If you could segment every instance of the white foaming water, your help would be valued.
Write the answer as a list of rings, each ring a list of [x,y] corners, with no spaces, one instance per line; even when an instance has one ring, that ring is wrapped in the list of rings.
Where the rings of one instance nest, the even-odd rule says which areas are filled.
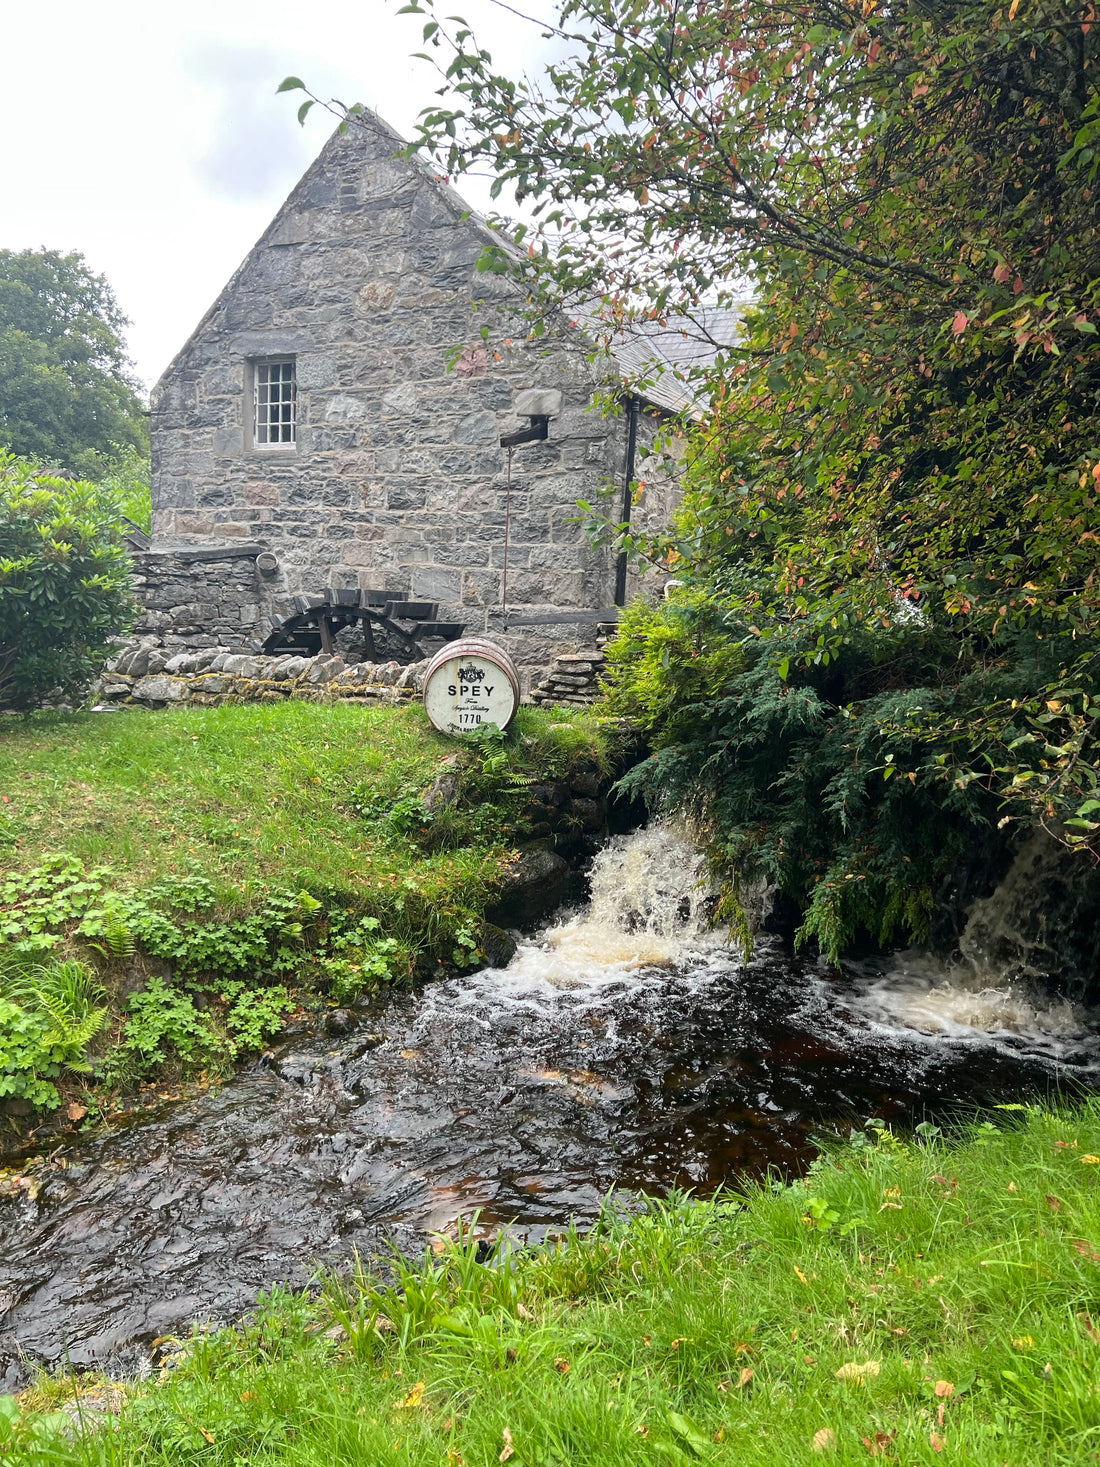
[[[537,1017],[566,1004],[575,1017],[596,1009],[612,1032],[621,996],[669,986],[698,990],[726,980],[742,956],[730,947],[725,926],[710,926],[715,894],[704,860],[684,827],[668,822],[657,822],[605,845],[592,865],[590,904],[523,942],[509,966],[456,979],[428,990],[424,1014],[434,1022],[445,1012],[460,1010],[491,1030],[495,1014],[516,1009]],[[1100,1058],[1095,1016],[1077,1004],[1052,996],[1019,958],[1020,942],[999,948],[1007,960],[999,971],[994,967],[992,934],[1017,933],[1029,898],[1028,876],[1036,886],[1047,878],[1047,863],[1028,842],[995,896],[976,903],[960,946],[963,958],[952,964],[915,949],[875,962],[846,964],[842,979],[802,965],[801,987],[790,988],[791,1007],[812,1030],[853,1037],[862,1031],[923,1046],[946,1043],[1030,1054],[1092,1067]]]
[[[612,839],[597,855],[591,871],[591,899],[587,908],[571,915],[522,944],[510,966],[499,975],[511,985],[529,986],[533,979],[565,991],[604,986],[640,969],[662,968],[727,946],[721,934],[711,929],[709,920],[714,894],[704,859],[683,829],[670,823],[656,822],[639,831]]]
[[[1082,1005],[1050,994],[1046,985],[1064,977],[1058,947],[1059,925],[1073,922],[1077,871],[1065,847],[1039,828],[1024,841],[996,891],[973,904],[959,940],[959,961],[948,964],[918,949],[894,954],[885,967],[853,965],[853,986],[846,1003],[861,1016],[883,1029],[905,1029],[921,1035],[967,1041],[993,1042],[1058,1058],[1096,1046],[1095,1016]]]
[[[1019,981],[995,983],[966,965],[951,966],[923,951],[911,950],[893,954],[884,969],[854,964],[849,971],[852,984],[837,995],[845,1008],[883,1032],[907,1031],[915,1036],[1002,1045],[1059,1058],[1078,1051],[1090,1032],[1089,1013],[1076,1003],[1042,996]]]

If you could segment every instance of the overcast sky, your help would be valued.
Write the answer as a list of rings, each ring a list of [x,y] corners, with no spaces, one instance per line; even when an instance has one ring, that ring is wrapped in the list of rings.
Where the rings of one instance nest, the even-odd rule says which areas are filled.
[[[418,20],[396,13],[403,0],[194,0],[178,5],[149,0],[0,1],[0,247],[79,250],[95,270],[106,274],[131,325],[126,338],[138,375],[150,387],[184,341],[325,140],[332,120],[316,107],[302,130],[295,120],[300,94],[274,95],[283,76],[294,73],[319,94],[366,102],[407,136],[439,83],[429,66],[409,58],[422,44]],[[538,31],[485,0],[457,0],[443,11],[465,15],[508,71],[536,65],[543,51]],[[473,183],[461,190],[474,206],[486,207],[487,196]],[[537,0],[528,8],[548,15],[550,0]]]

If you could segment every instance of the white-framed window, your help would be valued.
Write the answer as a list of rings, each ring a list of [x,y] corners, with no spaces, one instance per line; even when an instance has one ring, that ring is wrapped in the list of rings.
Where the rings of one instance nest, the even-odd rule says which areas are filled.
[[[296,444],[296,410],[297,402],[295,360],[289,357],[254,362],[254,401],[253,446],[263,449],[293,449]]]

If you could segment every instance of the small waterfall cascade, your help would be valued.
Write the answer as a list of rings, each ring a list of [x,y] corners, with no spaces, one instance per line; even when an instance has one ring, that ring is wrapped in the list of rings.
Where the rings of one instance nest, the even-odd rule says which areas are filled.
[[[1097,974],[1097,907],[1100,903],[1100,883],[1088,856],[1070,849],[1039,827],[1023,841],[1006,875],[991,896],[974,902],[959,941],[961,956],[979,982],[1039,984],[1078,989],[1077,997]]]
[[[1026,1040],[1039,1051],[1055,1055],[1091,1029],[1100,971],[1100,880],[1086,855],[1072,851],[1040,827],[1026,837],[996,890],[973,903],[958,942],[958,959],[949,963],[919,949],[896,953],[888,960],[887,971],[871,971],[870,965],[854,965],[856,1007],[875,1019],[930,1034],[960,1038],[997,1034]]]
[[[710,927],[715,895],[705,860],[681,825],[659,820],[635,832],[612,839],[596,856],[590,875],[591,897],[587,908],[542,931],[534,941],[524,944],[506,972],[516,981],[539,977],[559,988],[590,986],[640,968],[665,967],[691,955],[728,947],[723,933]]]

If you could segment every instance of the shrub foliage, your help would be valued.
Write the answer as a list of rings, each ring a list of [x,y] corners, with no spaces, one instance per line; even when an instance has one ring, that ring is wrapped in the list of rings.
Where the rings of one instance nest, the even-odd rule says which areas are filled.
[[[129,557],[120,536],[113,500],[95,485],[55,477],[22,460],[0,453],[0,707],[31,708],[53,690],[76,695],[100,667],[113,636],[126,627],[133,614]]]

